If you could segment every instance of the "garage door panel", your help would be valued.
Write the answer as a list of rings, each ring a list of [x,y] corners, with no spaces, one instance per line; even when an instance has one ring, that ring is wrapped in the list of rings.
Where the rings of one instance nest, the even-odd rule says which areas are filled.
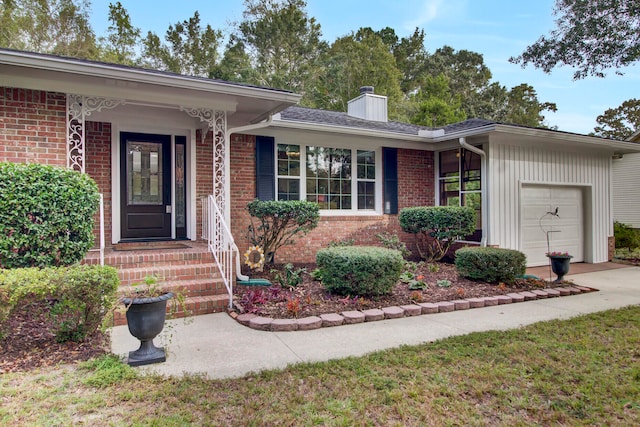
[[[549,231],[549,248],[553,251],[566,251],[573,255],[573,262],[583,261],[584,229],[582,208],[582,193],[579,188],[571,187],[539,186],[523,186],[521,193],[521,249],[527,256],[529,266],[548,264],[548,260],[545,255],[547,251],[547,237],[540,227],[541,222],[545,231]],[[558,216],[546,215],[546,213],[555,211],[558,207]]]
[[[549,200],[551,197],[551,189],[548,187],[522,187],[522,193],[523,197],[525,197],[530,200],[537,200],[535,199],[544,200]]]

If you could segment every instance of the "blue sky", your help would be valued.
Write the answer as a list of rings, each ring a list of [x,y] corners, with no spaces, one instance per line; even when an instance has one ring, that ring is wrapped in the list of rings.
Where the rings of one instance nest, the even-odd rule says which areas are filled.
[[[640,84],[640,69],[636,66],[624,70],[625,76],[618,76],[611,70],[605,79],[589,78],[578,81],[572,81],[573,69],[566,67],[556,69],[549,75],[530,67],[524,69],[507,61],[510,56],[517,56],[530,44],[554,28],[553,0],[394,0],[307,0],[307,13],[320,23],[324,39],[330,42],[361,27],[370,27],[376,30],[386,27],[394,28],[398,36],[408,36],[417,27],[425,29],[427,50],[431,52],[447,44],[457,50],[465,49],[481,53],[493,74],[493,79],[510,88],[521,83],[531,84],[537,91],[540,102],[556,102],[559,112],[546,114],[548,124],[564,131],[586,133],[593,131],[596,117],[607,109],[619,106],[624,100],[637,97]],[[227,34],[231,31],[231,22],[241,20],[243,8],[242,0],[213,1],[209,0],[186,0],[181,2],[161,0],[119,0],[130,14],[133,24],[142,29],[143,34],[150,30],[162,36],[169,25],[190,18],[197,9],[202,21]],[[109,0],[92,0],[92,25],[98,35],[104,34],[108,25],[107,17]]]

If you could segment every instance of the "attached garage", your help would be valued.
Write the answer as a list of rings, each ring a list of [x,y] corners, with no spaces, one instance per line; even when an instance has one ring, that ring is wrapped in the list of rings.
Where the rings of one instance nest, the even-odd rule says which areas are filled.
[[[522,185],[520,203],[521,221],[522,227],[521,250],[527,257],[528,265],[533,266],[548,264],[548,260],[545,255],[549,250],[553,251],[568,252],[573,256],[572,262],[584,262],[584,231],[585,227],[584,220],[583,189],[579,187],[547,185]],[[549,242],[547,246],[547,235]]]

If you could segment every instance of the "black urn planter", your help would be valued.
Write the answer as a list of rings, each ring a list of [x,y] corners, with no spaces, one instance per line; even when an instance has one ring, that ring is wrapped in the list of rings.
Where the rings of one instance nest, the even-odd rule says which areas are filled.
[[[126,314],[127,322],[130,333],[135,337],[140,340],[140,346],[138,350],[130,352],[127,363],[131,366],[136,366],[164,362],[166,359],[164,348],[155,347],[152,340],[163,330],[166,316],[166,309],[167,301],[173,297],[173,293],[170,292],[157,297],[141,298],[123,298],[124,305],[128,307]]]
[[[551,256],[550,254],[549,258],[551,262],[551,266],[553,273],[557,275],[557,279],[553,282],[559,282],[563,280],[565,275],[569,272],[570,266],[570,261],[572,257],[571,255],[567,255]]]

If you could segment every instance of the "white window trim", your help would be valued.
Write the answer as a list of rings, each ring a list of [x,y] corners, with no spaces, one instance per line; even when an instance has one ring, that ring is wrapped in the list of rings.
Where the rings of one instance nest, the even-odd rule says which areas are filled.
[[[300,179],[300,200],[306,200],[307,195],[306,190],[306,150],[307,146],[338,149],[346,149],[351,150],[352,156],[352,175],[351,180],[352,208],[347,210],[343,209],[319,209],[320,216],[382,216],[383,199],[382,184],[382,147],[351,146],[350,147],[312,142],[305,143],[280,140],[276,140],[274,147],[275,153],[274,158],[275,184],[275,197],[278,201],[278,179]],[[374,151],[375,155],[375,209],[371,210],[359,210],[357,207],[357,185],[358,181],[372,181],[365,179],[357,180],[357,151]],[[278,174],[278,145],[295,145],[300,147],[300,176],[294,177]]]

